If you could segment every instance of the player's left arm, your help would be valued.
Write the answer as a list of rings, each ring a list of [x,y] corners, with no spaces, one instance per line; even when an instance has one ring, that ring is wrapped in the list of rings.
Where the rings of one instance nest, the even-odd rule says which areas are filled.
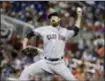
[[[40,27],[39,28],[33,29],[28,32],[27,32],[26,36],[23,40],[23,48],[24,50],[27,46],[28,40],[32,38],[34,36],[36,36],[37,40],[39,35],[40,36],[41,36],[42,30],[44,28]]]
[[[82,14],[82,10],[79,6],[77,9],[77,19],[75,25],[69,28],[68,29],[68,35],[69,37],[76,36],[78,33],[81,27]]]

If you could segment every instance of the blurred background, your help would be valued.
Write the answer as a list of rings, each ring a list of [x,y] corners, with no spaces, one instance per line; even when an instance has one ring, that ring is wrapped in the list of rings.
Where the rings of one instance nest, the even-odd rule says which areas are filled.
[[[14,80],[18,79],[19,76],[23,69],[32,63],[33,63],[41,59],[41,56],[37,55],[39,56],[26,55],[22,53],[22,40],[24,37],[27,31],[30,30],[30,26],[32,25],[36,28],[40,26],[43,26],[48,24],[47,18],[48,14],[54,11],[58,12],[61,17],[61,26],[64,27],[70,27],[75,24],[75,21],[77,17],[76,11],[77,7],[81,7],[83,11],[82,19],[81,28],[79,35],[73,38],[68,40],[65,46],[65,61],[67,65],[70,69],[73,74],[78,80],[85,81],[103,81],[105,76],[104,73],[104,65],[105,67],[104,58],[104,40],[105,24],[104,26],[105,20],[105,15],[104,17],[105,9],[105,2],[103,1],[95,1],[97,2],[91,1],[26,1],[2,1],[4,2],[0,2],[1,22],[1,27],[0,32],[1,30],[0,41],[0,68],[1,80]],[[35,76],[35,81],[60,81],[64,80],[59,76],[57,75],[53,75],[46,72],[38,76]],[[37,46],[35,47],[43,48],[43,44],[40,39],[41,38],[37,38],[33,37],[33,38],[29,40],[28,45]],[[3,15],[7,16],[4,18],[1,16]],[[15,21],[18,20],[20,21]]]

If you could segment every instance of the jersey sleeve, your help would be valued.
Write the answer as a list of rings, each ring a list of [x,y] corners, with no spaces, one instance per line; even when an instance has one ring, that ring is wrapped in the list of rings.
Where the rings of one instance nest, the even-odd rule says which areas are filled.
[[[37,28],[33,30],[35,34],[41,34],[42,28]]]
[[[38,27],[40,28],[37,28],[33,30],[34,32],[34,34],[43,36],[44,32],[43,31],[47,28],[43,27]]]
[[[67,30],[67,37],[69,38],[73,37],[75,32],[72,30]]]
[[[43,35],[42,30],[43,32],[43,28],[42,27],[38,27],[38,28],[31,30],[27,32],[26,37],[29,39],[33,36]]]

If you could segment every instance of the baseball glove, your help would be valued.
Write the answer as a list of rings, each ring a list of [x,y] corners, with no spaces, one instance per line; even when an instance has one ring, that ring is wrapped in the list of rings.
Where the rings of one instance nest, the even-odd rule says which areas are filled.
[[[30,46],[26,47],[26,48],[22,50],[22,53],[27,56],[34,56],[38,55],[38,51],[35,47],[31,46]]]

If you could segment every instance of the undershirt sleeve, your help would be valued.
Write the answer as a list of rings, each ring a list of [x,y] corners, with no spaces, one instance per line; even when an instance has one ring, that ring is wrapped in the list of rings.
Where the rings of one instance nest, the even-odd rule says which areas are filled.
[[[68,37],[73,37],[77,35],[79,31],[79,28],[75,26],[71,27],[69,27],[67,31]]]

